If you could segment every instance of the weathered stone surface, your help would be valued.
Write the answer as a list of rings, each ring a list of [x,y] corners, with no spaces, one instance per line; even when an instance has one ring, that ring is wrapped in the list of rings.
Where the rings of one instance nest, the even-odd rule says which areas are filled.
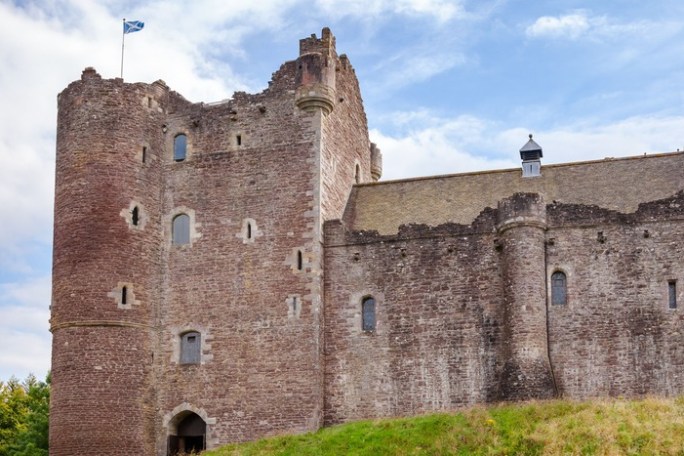
[[[91,68],[60,94],[57,141],[52,327],[53,335],[53,390],[50,431],[51,455],[166,455],[169,435],[176,435],[184,417],[197,414],[206,425],[207,447],[269,435],[314,430],[323,425],[355,419],[449,410],[461,405],[509,399],[684,393],[684,324],[681,308],[668,309],[668,283],[676,281],[680,306],[684,298],[684,152],[543,167],[540,177],[522,179],[520,169],[374,183],[382,170],[379,149],[371,144],[356,75],[345,55],[337,56],[333,34],[325,28],[322,37],[301,40],[299,59],[283,64],[265,91],[254,95],[239,93],[219,104],[191,103],[159,81],[149,85],[103,79]],[[181,334],[195,331],[203,344],[199,364],[180,364]],[[567,274],[567,305],[551,305],[550,276],[558,270]],[[173,245],[171,223],[180,213],[190,217],[189,243]],[[362,331],[361,302],[371,295],[376,301],[376,330]],[[187,153],[184,161],[173,160],[174,137],[187,135]]]

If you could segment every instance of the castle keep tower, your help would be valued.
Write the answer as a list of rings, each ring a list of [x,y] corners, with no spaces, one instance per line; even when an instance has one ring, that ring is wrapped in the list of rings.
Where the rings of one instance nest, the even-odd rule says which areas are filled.
[[[285,63],[275,74],[267,90],[255,95],[236,93],[231,100],[215,104],[191,103],[162,84],[127,84],[120,79],[104,80],[91,68],[60,94],[55,214],[54,279],[52,316],[54,392],[51,417],[51,455],[173,454],[276,433],[315,430],[322,424],[323,395],[322,336],[322,221],[341,216],[353,183],[371,181],[371,148],[356,75],[345,56],[337,56],[333,35],[325,28],[321,37],[301,39],[299,59]],[[379,151],[375,151],[374,176],[378,176]]]
[[[238,93],[219,103],[192,103],[159,81],[149,84],[103,78],[90,67],[58,96],[52,322],[53,342],[50,453],[57,456],[168,456],[276,434],[298,433],[349,420],[437,412],[489,401],[644,394],[679,395],[684,391],[684,315],[682,311],[684,272],[684,152],[541,166],[542,149],[531,137],[520,151],[523,168],[380,182],[383,155],[369,137],[358,81],[346,55],[337,55],[334,35],[327,29],[300,41],[297,59],[284,63],[261,94]]]
[[[50,450],[52,455],[103,454],[152,454],[155,405],[153,378],[155,316],[159,301],[159,250],[162,243],[160,217],[161,166],[158,154],[162,147],[161,129],[166,92],[163,84],[124,84],[121,79],[104,80],[92,69],[85,69],[80,81],[73,83],[59,95],[57,145],[52,318],[53,345]]]

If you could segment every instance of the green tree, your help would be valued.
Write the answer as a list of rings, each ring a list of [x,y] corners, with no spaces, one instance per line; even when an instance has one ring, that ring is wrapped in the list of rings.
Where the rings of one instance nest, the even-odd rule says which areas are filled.
[[[50,373],[44,382],[38,380],[30,374],[24,382],[19,382],[15,377],[5,383],[0,381],[0,456],[48,456],[48,425],[50,382]]]

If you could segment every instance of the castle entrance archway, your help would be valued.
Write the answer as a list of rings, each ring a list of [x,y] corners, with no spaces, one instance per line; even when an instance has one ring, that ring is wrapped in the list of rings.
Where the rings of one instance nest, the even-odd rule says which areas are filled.
[[[203,451],[206,447],[206,423],[198,414],[189,411],[179,413],[174,420],[176,423],[175,432],[172,431],[168,438],[168,456],[175,456],[179,454]]]

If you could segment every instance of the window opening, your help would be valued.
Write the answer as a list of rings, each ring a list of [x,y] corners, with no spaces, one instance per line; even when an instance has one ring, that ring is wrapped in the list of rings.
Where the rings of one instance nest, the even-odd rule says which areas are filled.
[[[240,146],[242,144],[242,140],[241,135],[237,135],[236,138],[237,145]]]
[[[132,223],[134,226],[138,226],[140,220],[139,219],[139,208],[136,206],[132,209],[131,214],[131,219]]]
[[[300,272],[303,268],[303,256],[301,250],[298,250],[297,255],[297,268]]]
[[[355,181],[358,185],[359,184],[361,179],[360,172],[360,168],[359,164],[356,164],[355,169]]]
[[[142,163],[144,163],[146,162],[147,148],[146,146],[143,146],[142,151]]]
[[[121,303],[122,305],[126,305],[127,303],[127,287],[125,286],[123,286],[121,290]]]
[[[565,273],[558,271],[552,274],[551,279],[551,284],[552,304],[557,305],[567,305],[567,279]]]
[[[187,138],[185,134],[180,134],[175,137],[174,142],[174,160],[178,162],[186,159],[187,151]]]
[[[374,331],[376,327],[376,323],[375,302],[374,298],[370,297],[364,297],[362,303],[362,331]]]
[[[252,230],[251,223],[248,222],[247,224],[246,231],[246,235],[247,239],[251,239],[252,235]]]
[[[201,336],[199,332],[193,331],[181,335],[180,364],[199,364],[201,359]]]
[[[190,243],[190,217],[186,214],[180,214],[173,218],[172,225],[172,243],[176,245],[182,245]]]
[[[668,282],[668,305],[670,309],[676,309],[677,307],[676,292],[676,281],[673,280]]]

